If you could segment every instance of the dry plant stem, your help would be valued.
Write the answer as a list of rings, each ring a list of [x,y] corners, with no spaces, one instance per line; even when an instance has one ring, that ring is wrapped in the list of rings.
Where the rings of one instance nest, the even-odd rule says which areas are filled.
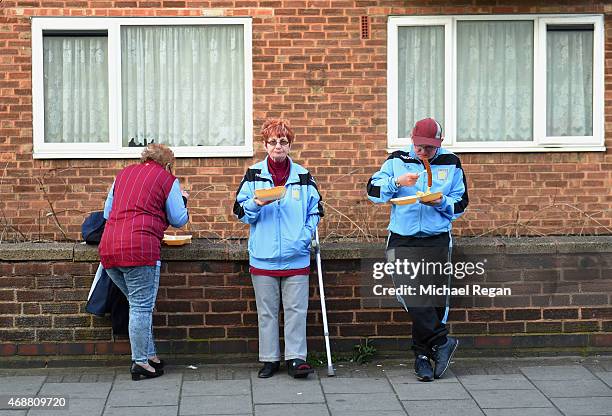
[[[56,225],[62,234],[65,239],[71,241],[75,241],[68,237],[65,231],[60,223],[56,213],[54,209],[53,203],[48,196],[48,195],[43,179],[39,178],[35,178],[40,185],[40,189],[43,191],[44,198],[47,202],[50,208],[51,212],[46,215],[53,218]]]
[[[321,201],[324,206],[332,210],[338,214],[342,217],[346,219],[360,231],[363,235],[366,240],[366,241],[370,242],[370,238],[367,233],[363,230],[363,228],[349,217],[338,210],[332,206],[323,201]]]

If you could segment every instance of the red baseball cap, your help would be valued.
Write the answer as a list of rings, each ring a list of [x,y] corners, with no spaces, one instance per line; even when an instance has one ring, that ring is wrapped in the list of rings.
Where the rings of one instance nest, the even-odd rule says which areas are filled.
[[[415,145],[428,145],[438,147],[440,147],[443,139],[442,132],[442,127],[434,118],[426,118],[416,122],[412,132],[412,140]]]

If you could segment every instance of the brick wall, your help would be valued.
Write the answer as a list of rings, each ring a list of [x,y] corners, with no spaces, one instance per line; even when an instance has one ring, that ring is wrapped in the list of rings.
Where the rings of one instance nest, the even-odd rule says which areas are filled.
[[[487,259],[486,283],[513,288],[512,297],[470,297],[454,299],[449,319],[451,333],[462,339],[462,354],[517,352],[531,348],[550,353],[565,351],[583,352],[612,349],[612,262],[612,240],[609,236],[567,239],[459,239],[454,261]],[[110,321],[84,313],[85,300],[97,265],[95,248],[69,244],[43,245],[22,245],[2,244],[0,248],[0,355],[105,355],[129,352],[129,344],[124,340],[112,343]],[[190,246],[177,249],[164,249],[162,255],[164,259],[154,324],[160,351],[172,354],[257,352],[257,317],[254,296],[243,246],[222,246],[198,241]],[[411,326],[409,316],[394,301],[387,307],[367,307],[363,297],[360,259],[371,246],[363,244],[325,244],[324,249],[324,267],[329,327],[334,351],[349,351],[365,337],[371,338],[380,351],[409,349]],[[312,274],[308,323],[308,338],[311,349],[322,351],[322,324],[316,274]]]
[[[0,5],[0,239],[25,240],[78,238],[81,222],[88,211],[101,209],[106,192],[118,170],[131,161],[121,160],[32,160],[31,32],[30,16],[199,16],[210,14],[253,17],[253,85],[255,133],[266,117],[285,117],[291,121],[298,136],[292,156],[311,170],[319,182],[329,214],[321,229],[323,235],[345,236],[384,235],[389,207],[376,208],[365,199],[365,183],[386,157],[386,24],[388,15],[556,13],[605,13],[605,32],[605,100],[607,148],[612,147],[612,54],[612,7],[604,1],[540,1],[504,0],[429,1],[303,0],[154,1],[4,0]],[[610,234],[612,225],[612,203],[607,196],[612,185],[612,153],[463,154],[462,156],[470,190],[470,211],[457,222],[456,231],[461,235],[592,234]],[[199,237],[245,237],[247,230],[230,213],[234,193],[247,166],[264,157],[257,142],[255,158],[207,158],[179,160],[176,172],[196,196],[190,203],[192,219],[189,230]],[[370,16],[370,39],[360,40],[360,16]],[[53,209],[59,221],[47,215]]]

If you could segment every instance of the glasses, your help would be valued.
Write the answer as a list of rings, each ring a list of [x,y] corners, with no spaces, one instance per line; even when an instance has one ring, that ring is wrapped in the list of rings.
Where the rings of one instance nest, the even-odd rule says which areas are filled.
[[[274,147],[275,147],[279,142],[282,147],[289,145],[289,141],[285,138],[283,138],[278,141],[276,139],[272,139],[266,142],[268,144]]]
[[[423,151],[430,152],[436,150],[434,149],[438,149],[434,146],[427,146],[415,145],[415,149],[419,151]]]

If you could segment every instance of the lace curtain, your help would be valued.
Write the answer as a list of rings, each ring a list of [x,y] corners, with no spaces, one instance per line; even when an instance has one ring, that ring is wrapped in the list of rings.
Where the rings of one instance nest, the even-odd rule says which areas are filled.
[[[533,21],[496,21],[490,22],[470,21],[457,22],[457,142],[486,141],[531,141],[533,137]]]
[[[398,33],[398,137],[410,137],[415,122],[423,118],[432,116],[444,126],[444,26],[424,26],[420,27],[399,27]]]
[[[547,30],[547,136],[591,136],[593,132],[592,118],[593,94],[593,30],[569,30],[561,28],[561,30]]]
[[[174,146],[193,146],[240,145],[244,143],[245,93],[243,27],[236,25],[214,26],[125,26],[121,28],[122,105],[123,146],[142,146],[153,141]]]
[[[108,58],[107,38],[100,36],[44,36],[43,41],[44,113],[44,141],[48,143],[97,143],[109,141],[108,113]]]

